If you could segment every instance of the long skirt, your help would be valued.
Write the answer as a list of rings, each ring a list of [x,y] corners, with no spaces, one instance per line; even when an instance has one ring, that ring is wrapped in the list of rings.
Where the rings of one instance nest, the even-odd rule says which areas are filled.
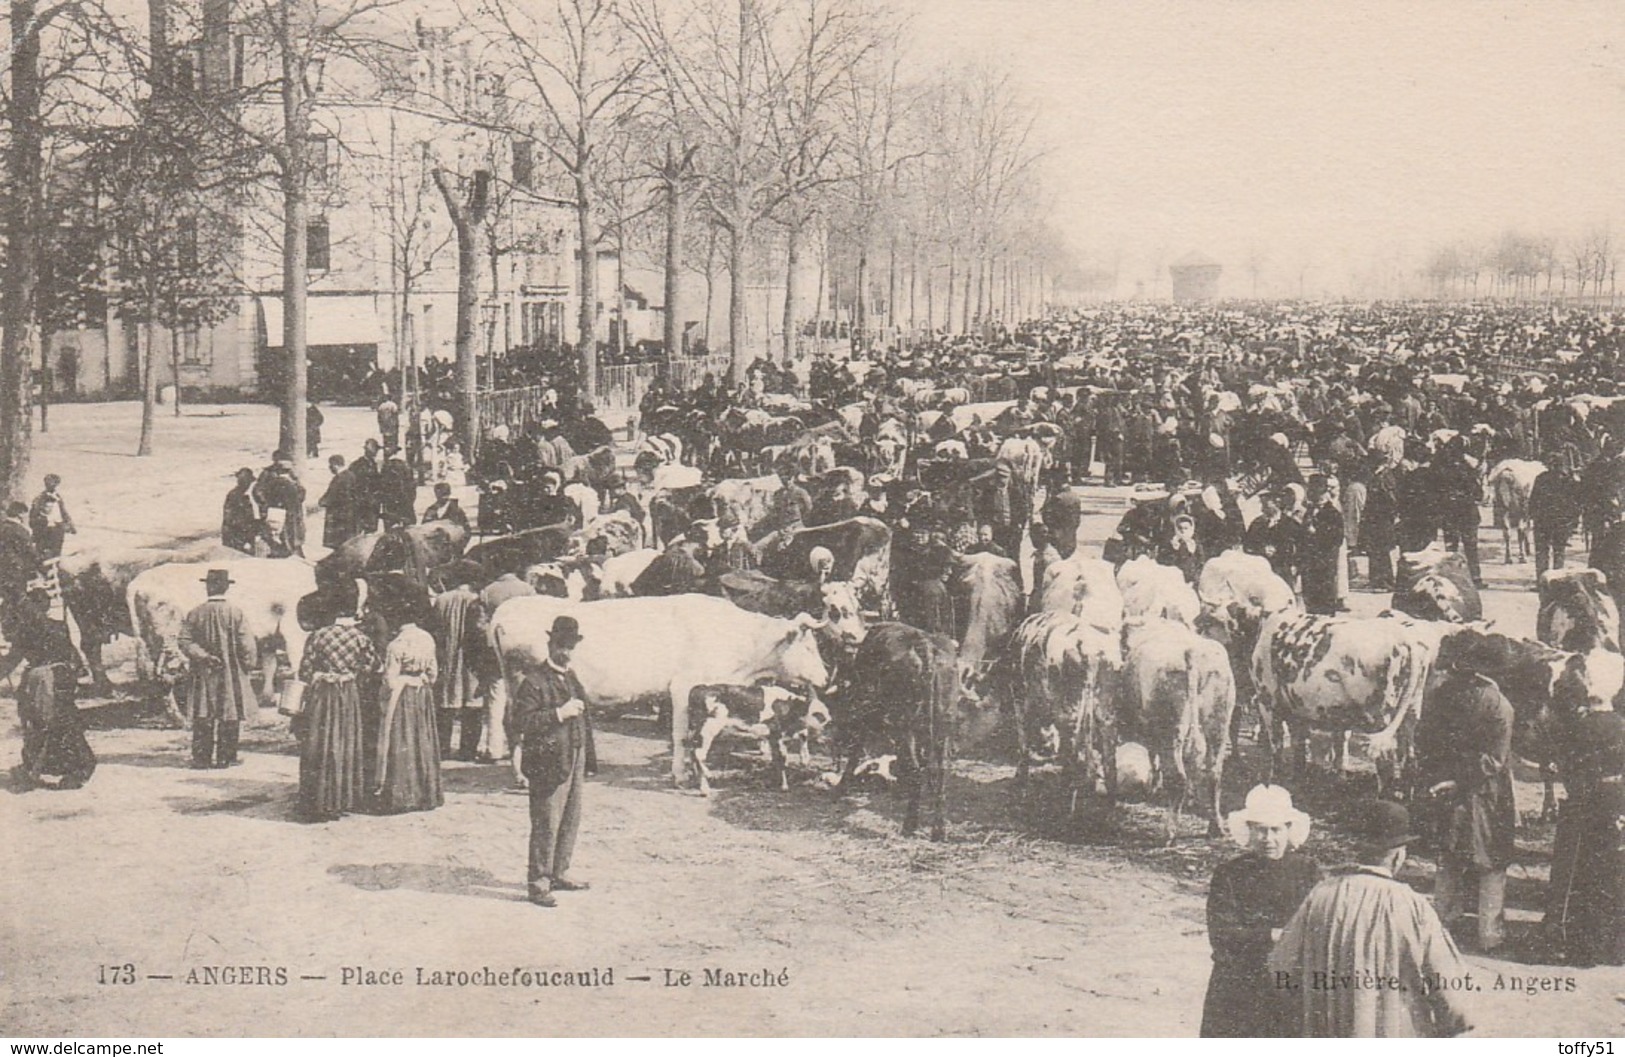
[[[408,686],[402,690],[389,724],[386,746],[377,762],[379,774],[374,807],[382,813],[428,810],[442,805],[443,799],[433,688],[426,686]]]
[[[305,726],[300,765],[299,808],[301,816],[308,820],[330,819],[344,813],[356,811],[362,806],[364,791],[362,725],[360,695],[355,680],[342,681],[315,680],[306,694]]]
[[[22,762],[24,775],[31,785],[40,785],[42,775],[61,775],[60,788],[77,788],[89,780],[97,765],[97,760],[87,741],[75,701],[73,678],[62,666],[46,665],[31,667],[24,675],[18,697],[18,713],[23,732]]]

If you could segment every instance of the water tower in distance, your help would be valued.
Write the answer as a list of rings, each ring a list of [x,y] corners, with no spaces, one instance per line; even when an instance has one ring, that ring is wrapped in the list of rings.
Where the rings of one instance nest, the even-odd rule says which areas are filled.
[[[1218,280],[1222,272],[1222,264],[1198,252],[1191,252],[1169,266],[1172,288],[1172,297],[1175,302],[1209,301],[1217,298]]]

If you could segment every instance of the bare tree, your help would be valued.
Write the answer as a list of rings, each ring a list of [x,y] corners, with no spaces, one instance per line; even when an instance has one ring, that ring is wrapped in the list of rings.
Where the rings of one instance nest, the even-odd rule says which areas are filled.
[[[589,395],[596,390],[597,350],[597,248],[599,241],[595,196],[602,183],[599,169],[608,138],[614,136],[639,99],[635,89],[643,61],[621,15],[619,0],[555,0],[549,7],[512,0],[480,0],[474,12],[481,23],[493,26],[487,60],[502,69],[515,98],[513,133],[527,138],[553,162],[572,188],[579,252],[577,290],[580,301],[577,330],[580,382]]]
[[[45,204],[47,155],[60,147],[60,130],[93,126],[90,109],[117,100],[130,85],[120,29],[96,0],[58,0],[42,5],[36,0],[12,0],[9,9],[10,60],[4,105],[6,181],[3,224],[7,263],[0,279],[0,490],[11,496],[22,495],[32,447],[31,397],[32,369],[40,345],[39,286],[43,247],[49,244]]]

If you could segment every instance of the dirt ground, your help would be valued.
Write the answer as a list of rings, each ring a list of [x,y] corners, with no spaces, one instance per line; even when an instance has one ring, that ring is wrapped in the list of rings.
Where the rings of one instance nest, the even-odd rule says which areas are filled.
[[[599,724],[600,775],[590,783],[576,872],[593,886],[547,911],[524,902],[526,799],[510,792],[506,765],[446,764],[446,806],[434,812],[303,825],[292,820],[298,761],[285,721],[268,712],[245,736],[243,766],[225,771],[189,771],[185,732],[167,729],[133,696],[84,703],[101,766],[87,788],[72,792],[0,790],[0,829],[10,853],[0,876],[0,1034],[16,1036],[177,1035],[1196,1035],[1209,960],[1202,908],[1211,868],[1235,851],[1190,820],[1173,846],[1164,846],[1160,809],[1132,803],[1109,815],[1091,803],[1067,818],[1054,781],[1040,782],[1034,810],[1017,810],[1005,752],[959,762],[950,785],[950,839],[944,844],[900,837],[901,798],[881,786],[839,798],[818,783],[819,756],[785,794],[765,788],[765,766],[750,751],[731,760],[710,800],[670,788],[667,749],[648,720],[604,717]],[[1482,979],[1482,1034],[1581,1037],[1619,1034],[1625,1019],[1620,972],[1468,957]],[[36,465],[64,473],[70,492],[109,511],[152,491],[71,450],[66,424]],[[1532,569],[1500,564],[1499,540],[1484,532],[1490,617],[1523,635],[1533,631]],[[1537,921],[1551,832],[1530,820],[1508,892],[1516,937]],[[1338,815],[1366,781],[1358,775],[1298,791],[1317,823],[1306,851],[1327,864],[1342,859]],[[483,970],[599,971],[600,986],[419,985],[417,972]],[[1107,533],[1124,503],[1120,492],[1087,491],[1093,534]],[[14,700],[0,690],[0,761],[19,758]],[[1239,805],[1255,762],[1247,745],[1227,780],[1226,806]],[[1490,990],[1501,980],[1574,979],[1573,991]],[[402,984],[346,983],[347,970],[402,974]],[[1406,872],[1423,890],[1431,886],[1431,863],[1419,858]],[[142,533],[164,531],[150,500],[140,506]],[[190,982],[225,967],[250,984]],[[1525,811],[1538,809],[1538,786],[1519,785]],[[210,455],[228,473],[244,449]],[[1379,596],[1356,594],[1360,613],[1381,609]],[[165,477],[163,489],[203,486]]]

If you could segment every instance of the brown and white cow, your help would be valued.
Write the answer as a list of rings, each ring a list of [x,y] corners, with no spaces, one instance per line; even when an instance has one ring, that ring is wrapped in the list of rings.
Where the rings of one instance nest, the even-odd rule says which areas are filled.
[[[1306,761],[1309,731],[1359,732],[1370,737],[1372,753],[1378,761],[1379,789],[1392,789],[1397,768],[1409,784],[1414,775],[1414,730],[1439,642],[1454,625],[1392,617],[1369,618],[1332,617],[1283,610],[1265,619],[1253,652],[1251,669],[1263,740],[1271,751],[1270,777],[1284,765],[1282,727],[1290,732],[1296,758],[1293,772],[1301,774]]]
[[[702,685],[690,690],[688,748],[698,776],[701,795],[710,796],[712,771],[709,765],[710,752],[719,739],[731,735],[751,738],[765,745],[771,761],[771,783],[781,791],[788,791],[786,761],[789,742],[799,741],[802,765],[808,764],[807,740],[821,733],[830,720],[829,710],[814,692],[800,693],[772,684],[752,686]]]
[[[1066,778],[1071,810],[1075,808],[1079,792],[1093,788],[1097,774],[1103,779],[1108,799],[1116,799],[1117,700],[1122,661],[1120,632],[1109,634],[1082,617],[1060,612],[1041,612],[1028,617],[1016,630],[1011,643],[1015,669],[1014,711],[1020,749],[1016,776],[1018,789],[1024,798],[1030,764],[1030,748],[1052,726],[1057,733],[1059,760]]]
[[[1224,764],[1230,750],[1229,731],[1236,700],[1236,687],[1228,654],[1222,645],[1198,634],[1186,625],[1169,619],[1129,619],[1124,628],[1124,665],[1118,709],[1120,735],[1126,740],[1138,741],[1146,748],[1167,800],[1167,833],[1173,839],[1184,804],[1194,799],[1208,822],[1210,837],[1220,833],[1219,801]]]

